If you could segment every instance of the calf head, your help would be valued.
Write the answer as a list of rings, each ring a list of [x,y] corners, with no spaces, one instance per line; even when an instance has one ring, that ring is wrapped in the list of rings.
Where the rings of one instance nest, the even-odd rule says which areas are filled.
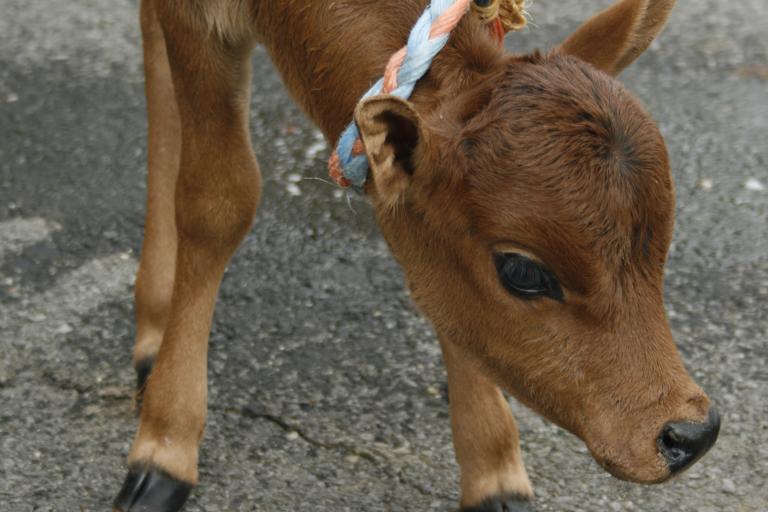
[[[503,57],[483,79],[420,115],[412,104],[390,97],[372,98],[359,106],[356,115],[373,173],[367,187],[383,232],[404,270],[415,302],[432,321],[442,340],[458,347],[493,380],[525,404],[583,439],[598,462],[617,477],[647,483],[662,481],[691,464],[714,443],[720,423],[705,394],[688,376],[676,349],[663,308],[663,269],[673,230],[674,194],[666,149],[658,129],[640,104],[613,77],[640,54],[659,30],[669,8],[662,6],[649,21],[648,2],[624,2],[590,20],[563,44],[548,54]]]

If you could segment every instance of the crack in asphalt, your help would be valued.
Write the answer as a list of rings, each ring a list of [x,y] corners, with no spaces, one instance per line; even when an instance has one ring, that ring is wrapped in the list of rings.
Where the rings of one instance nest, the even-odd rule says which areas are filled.
[[[430,491],[420,484],[410,481],[403,473],[401,468],[397,473],[395,476],[401,484],[408,486],[424,496],[433,497],[454,502],[458,501],[457,496],[451,496],[444,494]]]
[[[258,419],[268,421],[278,426],[286,432],[294,432],[302,439],[311,445],[322,449],[338,451],[344,451],[348,455],[355,455],[372,463],[378,462],[375,455],[370,452],[344,442],[329,442],[316,439],[297,426],[291,424],[279,417],[272,414],[257,412],[249,408],[227,407],[225,408],[211,408],[211,410],[224,412],[241,416],[250,419]]]
[[[93,391],[72,381],[59,379],[59,378],[49,371],[44,371],[41,375],[42,379],[55,388],[66,391],[74,391],[81,395],[89,394]]]
[[[355,455],[374,465],[390,477],[396,478],[401,484],[409,487],[425,496],[449,500],[455,500],[456,496],[449,496],[428,490],[421,485],[408,479],[401,468],[394,468],[386,461],[392,457],[379,450],[373,449],[367,450],[349,443],[322,441],[308,434],[304,430],[273,414],[255,411],[247,407],[211,407],[210,410],[234,414],[252,420],[262,420],[272,423],[286,432],[295,432],[303,440],[314,447],[330,451],[343,451],[347,455]]]
[[[93,398],[94,401],[113,402],[132,400],[132,396],[130,393],[122,394],[103,393],[103,388],[100,390],[98,386],[86,386],[67,379],[63,379],[57,376],[49,370],[44,370],[41,374],[42,380],[51,387],[65,391],[73,391],[80,395],[87,395]],[[23,384],[23,381],[14,385],[14,387]]]

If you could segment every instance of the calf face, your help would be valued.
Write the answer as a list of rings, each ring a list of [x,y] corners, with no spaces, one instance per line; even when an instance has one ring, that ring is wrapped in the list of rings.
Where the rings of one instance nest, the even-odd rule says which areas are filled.
[[[627,54],[599,55],[593,66],[584,61],[590,43],[577,34],[552,54],[508,58],[492,75],[422,117],[409,103],[389,97],[372,98],[361,105],[356,114],[373,172],[367,188],[386,239],[403,267],[415,302],[433,323],[443,341],[456,346],[517,399],[583,439],[598,462],[617,477],[647,483],[662,481],[694,462],[714,443],[720,423],[705,394],[687,375],[676,349],[663,308],[663,270],[673,228],[674,194],[665,145],[655,124],[636,100],[606,71],[616,72],[629,62]]]

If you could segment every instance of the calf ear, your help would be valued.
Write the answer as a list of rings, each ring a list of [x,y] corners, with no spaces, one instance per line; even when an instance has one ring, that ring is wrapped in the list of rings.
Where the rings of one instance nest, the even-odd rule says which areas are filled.
[[[417,147],[426,140],[421,119],[409,102],[393,96],[383,95],[363,100],[356,109],[355,118],[368,159],[371,170],[370,178],[373,183],[374,191],[378,198],[388,203],[395,203],[410,184],[414,171],[413,157]]]
[[[622,0],[596,15],[581,26],[557,48],[562,52],[575,56],[612,75],[616,76],[646,50],[656,36],[661,32],[676,0]]]

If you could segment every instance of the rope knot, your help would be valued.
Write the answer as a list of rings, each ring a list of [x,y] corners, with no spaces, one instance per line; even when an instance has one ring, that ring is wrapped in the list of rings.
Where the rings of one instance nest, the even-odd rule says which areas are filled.
[[[475,0],[472,6],[473,10],[484,23],[490,23],[498,19],[506,32],[518,30],[526,26],[525,0]]]

